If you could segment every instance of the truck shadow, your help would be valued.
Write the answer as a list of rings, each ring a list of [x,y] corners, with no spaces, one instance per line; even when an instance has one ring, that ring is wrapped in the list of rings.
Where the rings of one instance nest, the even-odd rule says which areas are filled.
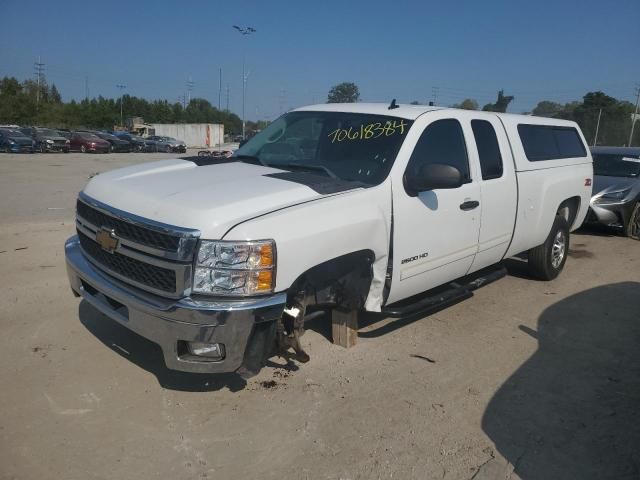
[[[156,376],[159,383],[163,388],[172,390],[196,392],[216,391],[225,387],[234,392],[246,388],[246,381],[237,374],[212,375],[173,371],[166,368],[161,350],[159,346],[122,326],[97,310],[84,300],[79,303],[79,317],[82,324],[99,340],[113,351]]]
[[[537,332],[523,325],[519,329],[538,340],[538,350],[496,392],[484,413],[481,427],[522,479],[640,479],[640,282],[625,282],[594,288],[569,297],[547,308],[540,317]]]

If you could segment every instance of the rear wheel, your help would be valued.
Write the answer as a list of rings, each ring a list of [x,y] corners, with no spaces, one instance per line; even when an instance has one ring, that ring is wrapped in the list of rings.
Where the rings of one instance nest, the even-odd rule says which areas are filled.
[[[80,150],[82,153],[86,153],[87,149],[86,149],[85,145],[81,145]]]
[[[638,202],[633,209],[626,228],[626,232],[625,232],[628,237],[636,240],[640,240],[640,202]]]
[[[528,262],[530,274],[535,278],[542,280],[551,280],[557,277],[562,270],[566,262],[570,241],[569,226],[567,220],[561,215],[557,215],[555,219],[551,230],[545,242],[541,245],[530,250],[528,257]]]
[[[41,144],[40,147],[40,152],[42,153],[46,153],[47,151],[46,146],[45,144]]]

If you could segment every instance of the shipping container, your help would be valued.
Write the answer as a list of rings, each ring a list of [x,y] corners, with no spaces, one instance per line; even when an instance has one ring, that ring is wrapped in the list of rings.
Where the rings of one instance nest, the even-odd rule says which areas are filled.
[[[154,135],[172,137],[185,142],[188,148],[208,148],[217,147],[224,143],[224,124],[219,124],[196,123],[198,124],[150,124],[155,131]]]

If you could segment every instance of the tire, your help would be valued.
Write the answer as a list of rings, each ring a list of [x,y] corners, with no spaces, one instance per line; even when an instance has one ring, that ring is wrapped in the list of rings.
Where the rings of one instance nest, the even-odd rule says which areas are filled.
[[[564,267],[568,255],[570,240],[569,226],[567,220],[561,215],[556,215],[552,228],[545,242],[541,245],[528,251],[528,263],[530,275],[536,279],[548,281],[556,278]]]
[[[626,236],[635,240],[640,240],[640,202],[637,202],[633,209],[626,227],[625,232]]]
[[[87,151],[86,147],[84,146],[86,145],[81,145],[80,150],[82,153],[86,153]]]
[[[62,150],[64,154],[69,153],[70,149],[69,151],[69,148],[65,148]]]
[[[46,145],[42,144],[40,146],[40,152],[43,153],[47,153]]]
[[[109,153],[113,153],[114,151],[114,147],[112,143],[109,148]]]

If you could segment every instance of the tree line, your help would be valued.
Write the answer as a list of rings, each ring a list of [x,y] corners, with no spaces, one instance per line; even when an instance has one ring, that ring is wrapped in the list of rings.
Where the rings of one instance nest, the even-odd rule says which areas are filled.
[[[120,98],[114,99],[102,97],[67,102],[63,101],[55,85],[48,85],[46,81],[37,82],[32,80],[20,81],[13,77],[5,77],[0,80],[0,124],[11,124],[57,128],[85,128],[110,130],[120,124]],[[149,100],[125,94],[122,98],[124,117],[142,117],[146,123],[222,123],[225,127],[225,132],[242,132],[242,120],[233,112],[217,110],[207,99],[192,98],[186,107],[179,102],[171,103],[165,100]],[[254,127],[253,122],[247,122],[249,131]]]
[[[55,85],[50,85],[44,80],[39,84],[33,80],[19,81],[13,77],[4,77],[0,82],[0,124],[35,125],[56,128],[78,128],[111,129],[120,123],[120,100],[100,97],[76,101],[64,102]],[[588,142],[593,145],[597,128],[598,145],[611,145],[622,146],[628,143],[634,105],[627,101],[621,101],[602,92],[587,92],[581,101],[574,101],[563,104],[546,100],[539,101],[531,113],[535,115],[576,121],[580,126]],[[122,98],[125,117],[140,116],[148,123],[223,123],[227,132],[241,132],[241,119],[234,113],[218,110],[207,99],[193,98],[186,107],[179,102],[171,103],[165,100],[149,100],[125,94]],[[327,103],[346,102],[357,102],[360,97],[358,86],[352,82],[343,82],[332,87],[327,97]],[[482,106],[483,111],[505,112],[515,97],[506,95],[500,89],[495,102]],[[473,110],[480,110],[477,100],[468,98],[451,107]],[[264,128],[265,122],[247,122],[248,131]],[[640,125],[635,130],[631,145],[640,145]]]

